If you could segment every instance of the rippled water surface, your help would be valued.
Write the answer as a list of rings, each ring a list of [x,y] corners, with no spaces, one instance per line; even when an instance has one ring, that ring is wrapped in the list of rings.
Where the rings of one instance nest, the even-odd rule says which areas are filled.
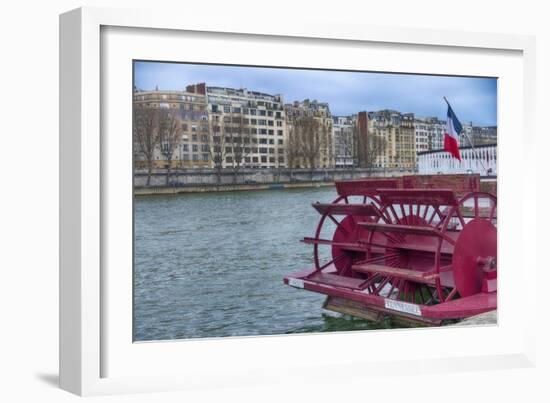
[[[298,241],[302,238],[313,234],[320,215],[310,206],[313,201],[329,202],[335,198],[335,189],[330,188],[233,192],[136,197],[134,210],[135,230],[134,275],[134,337],[136,341],[314,332],[340,331],[387,327],[389,323],[375,324],[369,321],[344,317],[333,317],[323,314],[322,305],[325,296],[283,285],[284,274],[312,266],[312,247]]]

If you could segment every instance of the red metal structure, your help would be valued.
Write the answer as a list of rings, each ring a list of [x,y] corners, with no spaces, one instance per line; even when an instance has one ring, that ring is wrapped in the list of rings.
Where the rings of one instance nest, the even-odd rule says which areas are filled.
[[[462,318],[497,309],[497,199],[495,194],[481,191],[479,175],[416,175],[399,178],[350,180],[336,183],[338,197],[331,203],[313,203],[321,217],[314,236],[304,238],[303,242],[313,246],[313,268],[288,275],[284,279],[285,284],[328,295],[324,308],[374,320],[388,315],[414,323],[437,325],[446,319]]]

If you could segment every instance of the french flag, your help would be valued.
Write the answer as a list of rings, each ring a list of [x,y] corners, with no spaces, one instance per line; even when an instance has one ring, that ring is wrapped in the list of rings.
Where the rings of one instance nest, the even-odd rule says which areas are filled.
[[[459,148],[459,136],[462,131],[462,126],[451,107],[447,101],[448,106],[447,117],[447,121],[444,138],[444,150],[449,152],[453,157],[461,161],[461,158]]]

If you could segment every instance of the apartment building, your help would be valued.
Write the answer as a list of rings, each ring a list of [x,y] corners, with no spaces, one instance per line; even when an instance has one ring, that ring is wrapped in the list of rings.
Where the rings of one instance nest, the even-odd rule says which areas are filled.
[[[429,151],[433,151],[442,150],[444,146],[444,136],[446,128],[446,121],[440,120],[436,117],[415,117],[415,141],[417,154]],[[483,127],[473,126],[472,122],[462,122],[463,130],[459,137],[459,143],[460,147],[472,147],[468,139],[468,135],[474,146],[496,144],[497,142],[497,130],[496,126],[489,126]]]
[[[463,130],[460,135],[459,138],[459,143],[460,147],[466,147],[470,146],[470,141],[474,142],[473,141],[473,126],[472,122],[461,122]]]
[[[334,163],[336,168],[345,168],[352,167],[356,163],[354,149],[356,148],[357,136],[357,118],[356,114],[351,116],[333,116],[333,130],[334,152]]]
[[[217,145],[213,145],[216,149],[222,161],[222,168],[229,168],[237,166],[255,168],[269,168],[286,167],[285,146],[286,137],[285,110],[283,106],[283,99],[281,95],[272,95],[250,90],[243,88],[239,89],[220,87],[206,86],[209,122],[212,130],[212,134],[218,141]],[[187,89],[193,91],[193,85]]]
[[[493,144],[497,144],[497,126],[474,126],[472,130],[472,140],[475,146]]]
[[[289,136],[301,136],[298,142],[296,138],[287,140],[287,151],[288,155],[293,155],[291,165],[301,168],[325,168],[334,167],[335,163],[334,158],[333,121],[328,103],[315,100],[306,99],[302,101],[294,101],[293,103],[284,105],[286,116],[287,131]],[[298,127],[294,123],[305,117],[313,117],[316,123],[314,133],[307,133]]]
[[[383,146],[374,158],[374,166],[385,168],[414,168],[416,165],[416,149],[414,119],[414,114],[410,113],[402,113],[392,110],[380,110],[382,111],[369,112],[367,125],[368,129],[368,136],[376,136],[384,141]]]
[[[416,153],[424,152],[431,150],[431,146],[432,140],[435,135],[435,126],[434,121],[437,122],[437,118],[425,118],[415,117],[414,128],[415,126],[415,145]]]
[[[134,92],[134,108],[168,109],[175,112],[181,123],[181,141],[174,148],[171,164],[173,168],[206,168],[211,166],[209,154],[207,101],[203,86],[202,92],[176,91],[161,90],[143,91],[136,88]],[[153,167],[158,168],[167,168],[167,162],[165,157],[161,152],[159,143],[155,148]],[[144,168],[147,162],[134,141],[134,156],[136,168]]]

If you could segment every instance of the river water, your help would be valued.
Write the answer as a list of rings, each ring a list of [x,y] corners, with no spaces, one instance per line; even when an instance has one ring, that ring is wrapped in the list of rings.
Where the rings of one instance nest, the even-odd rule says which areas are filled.
[[[134,210],[134,337],[136,341],[298,333],[361,330],[392,326],[389,322],[379,323],[343,316],[336,317],[325,314],[322,309],[323,295],[295,289],[283,284],[283,275],[312,266],[312,247],[298,241],[305,236],[312,236],[320,216],[310,205],[315,201],[330,202],[337,196],[333,187],[308,189],[229,192],[136,197]]]

